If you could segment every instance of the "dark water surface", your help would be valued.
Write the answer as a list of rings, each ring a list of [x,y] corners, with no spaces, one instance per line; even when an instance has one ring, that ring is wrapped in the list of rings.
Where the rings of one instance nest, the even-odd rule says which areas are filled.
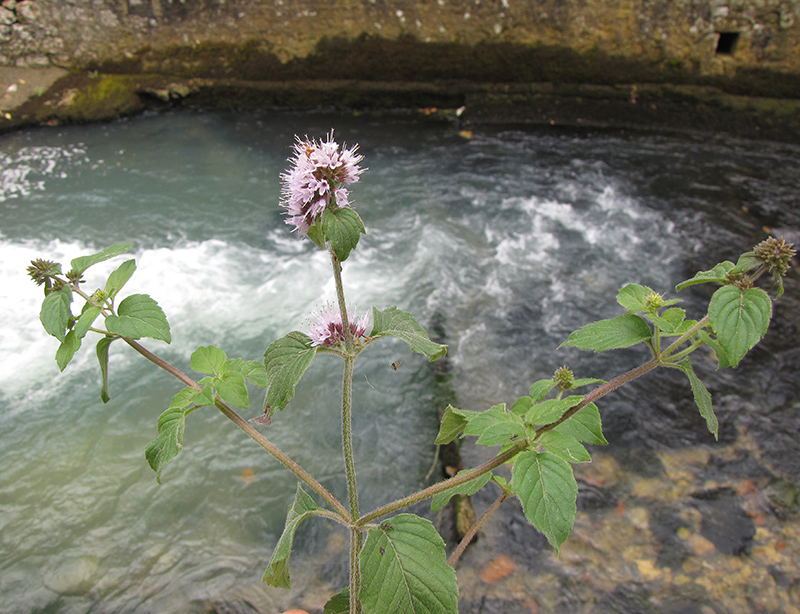
[[[29,260],[42,255],[64,261],[115,242],[133,241],[138,270],[125,290],[152,294],[170,318],[173,344],[146,344],[186,371],[193,348],[214,343],[231,355],[259,360],[270,341],[304,325],[310,313],[335,297],[326,255],[290,233],[278,208],[280,175],[296,134],[321,137],[334,127],[339,140],[359,144],[368,168],[353,196],[368,231],[343,269],[348,300],[361,311],[394,305],[413,312],[422,324],[443,316],[458,404],[476,411],[525,395],[530,384],[567,362],[579,376],[611,377],[648,359],[638,350],[598,355],[556,348],[571,331],[594,319],[617,315],[616,289],[632,281],[674,296],[675,284],[774,235],[800,240],[800,147],[762,142],[490,128],[464,139],[456,127],[417,120],[329,115],[182,113],[144,117],[102,125],[34,130],[0,137],[0,262],[4,323],[0,333],[0,612],[199,612],[226,607],[277,612],[292,606],[315,611],[346,581],[344,537],[320,521],[300,529],[291,591],[266,590],[259,581],[281,529],[296,484],[292,476],[211,408],[189,416],[184,449],[157,485],[142,453],[178,384],[129,351],[112,348],[110,403],[101,404],[94,353],[88,348],[60,375],[53,359],[57,343],[43,332],[37,318],[41,293],[23,274]],[[459,564],[461,612],[800,612],[800,550],[796,484],[800,469],[798,395],[798,273],[794,269],[766,340],[733,372],[717,372],[710,356],[693,360],[712,393],[721,426],[719,443],[705,431],[686,384],[674,373],[655,373],[599,402],[610,446],[593,451],[595,462],[577,469],[580,490],[575,531],[557,559],[512,501],[503,507]],[[355,425],[362,506],[365,510],[423,486],[433,461],[436,427],[430,366],[400,343],[371,346],[356,369]],[[291,405],[263,432],[343,498],[339,432],[340,364],[323,355],[314,362]],[[682,307],[698,318],[709,291],[698,286],[684,291]],[[86,284],[97,285],[117,261],[90,270]],[[473,499],[479,514],[497,495],[487,487]],[[488,452],[465,444],[465,462],[478,464]]]

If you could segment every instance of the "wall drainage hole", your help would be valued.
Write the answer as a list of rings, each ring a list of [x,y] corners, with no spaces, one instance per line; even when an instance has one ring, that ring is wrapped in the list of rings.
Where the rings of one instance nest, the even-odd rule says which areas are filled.
[[[718,32],[718,39],[716,49],[716,54],[721,55],[732,55],[738,41],[740,34],[737,32]]]

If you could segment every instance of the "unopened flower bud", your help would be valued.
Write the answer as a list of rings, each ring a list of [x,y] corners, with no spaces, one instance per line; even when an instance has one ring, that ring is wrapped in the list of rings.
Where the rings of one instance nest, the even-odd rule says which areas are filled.
[[[654,292],[648,296],[645,300],[645,308],[648,313],[655,313],[664,306],[664,301],[663,297],[659,294]]]
[[[560,391],[567,391],[572,389],[575,385],[574,375],[571,369],[565,366],[564,366],[557,369],[554,374],[553,380]]]
[[[779,239],[770,237],[757,245],[753,251],[754,255],[762,262],[768,266],[770,271],[772,271],[779,276],[784,276],[789,267],[790,260],[797,254],[791,243],[787,243],[783,238]]]

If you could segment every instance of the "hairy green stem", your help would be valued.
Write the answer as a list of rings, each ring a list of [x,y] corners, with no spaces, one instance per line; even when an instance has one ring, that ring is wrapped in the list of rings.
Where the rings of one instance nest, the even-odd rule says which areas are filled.
[[[216,400],[215,404],[218,409],[261,447],[293,473],[303,482],[336,510],[341,520],[349,524],[352,518],[345,507],[323,486],[298,464],[268,440],[264,436],[226,404],[220,400]],[[154,354],[132,339],[125,337],[121,337],[127,344],[157,366],[163,369],[178,379],[186,385],[197,390],[202,389],[196,382],[165,361]]]
[[[509,497],[510,493],[504,490],[498,498],[492,504],[473,524],[464,536],[456,548],[447,560],[447,564],[453,567],[479,530],[485,523],[499,508],[505,500]]]

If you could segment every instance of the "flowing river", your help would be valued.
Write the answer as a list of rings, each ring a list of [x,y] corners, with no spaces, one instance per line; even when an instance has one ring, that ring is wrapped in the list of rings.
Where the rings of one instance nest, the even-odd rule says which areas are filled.
[[[172,328],[172,345],[149,341],[146,346],[189,373],[189,356],[196,347],[214,344],[233,357],[260,360],[269,342],[307,324],[311,314],[335,298],[328,255],[289,232],[279,208],[280,180],[296,134],[323,137],[332,127],[339,142],[358,143],[368,168],[352,194],[368,231],[343,268],[347,300],[359,312],[396,305],[424,324],[442,322],[458,406],[476,411],[526,395],[529,385],[567,363],[579,377],[611,378],[649,358],[638,349],[596,355],[558,347],[572,330],[593,320],[620,314],[615,292],[628,282],[642,283],[673,298],[676,283],[749,249],[770,234],[800,241],[800,146],[710,138],[484,127],[467,136],[454,125],[409,117],[190,112],[145,116],[109,124],[37,129],[0,136],[0,262],[3,323],[0,334],[0,612],[94,613],[277,612],[296,606],[315,613],[347,580],[345,535],[324,521],[308,520],[297,534],[290,591],[267,588],[259,581],[281,530],[297,480],[211,407],[189,415],[183,450],[165,469],[159,486],[142,453],[179,383],[125,347],[111,346],[109,403],[100,402],[99,372],[90,342],[61,375],[53,359],[58,344],[37,321],[42,293],[24,273],[31,259],[42,257],[64,262],[116,242],[132,242],[138,269],[124,291],[149,293],[164,308]],[[708,434],[679,372],[653,373],[599,402],[609,446],[592,450],[594,462],[576,469],[580,490],[574,533],[557,558],[512,501],[504,505],[459,563],[460,611],[467,614],[569,612],[800,612],[800,535],[796,481],[800,470],[798,393],[800,276],[794,266],[767,338],[735,371],[718,371],[707,353],[693,362],[712,393],[721,425],[718,443]],[[354,426],[362,511],[429,484],[438,426],[430,364],[398,341],[371,345],[356,366]],[[344,500],[339,430],[340,363],[327,355],[317,357],[289,406],[261,431]],[[702,286],[681,291],[682,307],[698,318],[710,293]],[[89,269],[86,288],[98,287],[120,258]],[[490,453],[467,442],[461,453],[472,466]],[[498,495],[488,487],[472,499],[478,514]],[[255,390],[244,418],[258,416],[261,400]],[[448,520],[433,513],[446,535]]]

